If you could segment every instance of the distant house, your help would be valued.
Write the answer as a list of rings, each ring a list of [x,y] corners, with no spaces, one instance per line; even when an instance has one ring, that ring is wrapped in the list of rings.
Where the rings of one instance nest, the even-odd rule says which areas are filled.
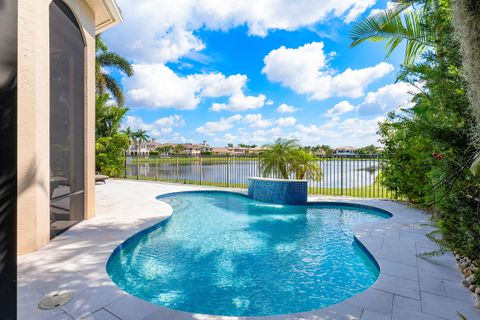
[[[127,155],[132,156],[143,156],[147,157],[149,154],[149,150],[147,146],[150,142],[143,142],[137,146],[136,144],[132,143],[127,151]]]
[[[184,149],[183,153],[187,155],[194,156],[198,156],[203,153],[208,153],[212,152],[212,149],[205,141],[201,144],[195,144],[189,143],[183,144]]]
[[[212,154],[217,155],[225,156],[226,155],[233,155],[233,150],[232,152],[231,148],[223,147],[212,147]]]
[[[335,148],[334,155],[337,156],[348,156],[353,157],[357,156],[356,148],[349,146],[341,146],[343,147],[339,147]]]
[[[216,155],[234,155],[238,156],[245,155],[256,155],[258,154],[266,148],[256,146],[258,147],[253,148],[249,147],[213,147],[211,152]]]
[[[161,143],[154,141],[150,141],[152,142],[147,142],[145,145],[145,146],[148,151],[149,152],[154,151],[159,147],[161,146]]]

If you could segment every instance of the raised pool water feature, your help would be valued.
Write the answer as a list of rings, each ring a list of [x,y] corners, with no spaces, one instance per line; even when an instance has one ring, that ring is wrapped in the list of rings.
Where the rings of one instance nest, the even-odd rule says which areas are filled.
[[[249,178],[248,191],[248,197],[254,200],[266,202],[275,204],[294,205],[306,204],[308,196],[308,180],[296,180],[276,179],[253,177]]]
[[[307,205],[282,205],[259,202],[239,194],[226,192],[196,191],[163,195],[157,198],[170,204],[173,208],[173,215],[168,219],[129,238],[113,252],[107,264],[107,271],[114,283],[127,292],[139,298],[168,308],[195,313],[231,316],[260,316],[295,313],[323,308],[349,298],[365,290],[373,284],[379,275],[378,265],[353,235],[353,227],[358,224],[383,220],[391,216],[387,213],[373,208],[345,204],[311,203]]]

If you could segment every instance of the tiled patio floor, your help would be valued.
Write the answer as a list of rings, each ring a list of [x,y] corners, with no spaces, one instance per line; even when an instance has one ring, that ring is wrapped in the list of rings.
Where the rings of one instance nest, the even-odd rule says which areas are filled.
[[[114,285],[107,274],[105,267],[109,256],[116,246],[135,233],[171,215],[171,207],[155,199],[157,195],[170,192],[202,189],[201,187],[118,180],[110,180],[104,185],[97,185],[97,216],[90,220],[82,222],[55,239],[43,249],[31,254],[20,256],[18,260],[18,319],[53,320],[68,319],[111,320],[198,319],[244,319],[232,317],[218,317],[173,311],[138,299],[129,295]],[[380,207],[393,213],[394,217],[377,223],[361,225],[355,231],[358,237],[382,266],[379,278],[373,286],[357,296],[327,308],[305,313],[271,317],[257,317],[257,319],[378,319],[405,320],[458,319],[457,311],[463,313],[469,320],[480,319],[480,311],[473,306],[473,298],[469,291],[460,285],[460,275],[455,269],[455,261],[451,254],[433,258],[418,258],[416,254],[435,249],[436,245],[424,235],[431,230],[428,216],[421,211],[397,203],[377,200],[314,197],[310,200],[327,200],[360,203]],[[72,291],[76,297],[61,309],[43,312],[37,308],[38,301],[53,291]]]

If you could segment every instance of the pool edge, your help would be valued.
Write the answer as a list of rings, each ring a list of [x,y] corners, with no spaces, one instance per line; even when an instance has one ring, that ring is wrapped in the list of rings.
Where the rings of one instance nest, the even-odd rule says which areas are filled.
[[[337,308],[338,306],[346,303],[348,304],[351,299],[372,289],[374,285],[378,283],[381,277],[381,267],[376,257],[368,248],[369,245],[363,242],[358,230],[363,227],[383,224],[395,218],[396,214],[392,213],[390,210],[369,204],[361,203],[363,199],[348,198],[341,201],[333,199],[318,201],[307,201],[307,203],[298,206],[311,205],[326,205],[345,206],[362,208],[380,212],[390,217],[382,221],[368,222],[357,225],[353,228],[353,240],[359,247],[370,259],[379,271],[377,279],[366,289],[346,299],[334,304],[322,308],[309,311],[265,316],[233,316],[217,315],[194,313],[168,308],[134,296],[118,286],[111,278],[112,283],[130,296],[134,297],[163,310],[159,312],[166,316],[165,311],[169,314],[174,313],[192,315],[192,320],[201,317],[202,319],[220,319],[224,320],[243,319],[245,320],[262,318],[267,319],[284,319],[294,317],[304,317],[301,315],[326,311]],[[105,270],[108,276],[111,277],[107,269],[112,257],[125,246],[139,237],[156,229],[168,222],[174,213],[173,207],[163,201],[161,202],[169,207],[171,211],[170,215],[148,227],[135,233],[126,239],[115,248],[111,253],[105,265]],[[157,195],[154,199],[160,202],[162,198],[169,197],[173,195],[189,193],[225,193],[238,195],[250,199],[246,193],[239,191],[212,189],[199,189],[195,190],[190,190],[170,192]],[[385,202],[384,200],[375,200]]]

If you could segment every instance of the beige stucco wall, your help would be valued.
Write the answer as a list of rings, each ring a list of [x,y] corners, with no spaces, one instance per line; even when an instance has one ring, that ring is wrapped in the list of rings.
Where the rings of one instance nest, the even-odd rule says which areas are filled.
[[[23,254],[37,250],[48,243],[50,235],[50,186],[49,147],[50,143],[49,130],[49,7],[51,0],[18,0],[18,152],[18,160],[17,241],[18,253]],[[95,201],[94,179],[95,169],[95,146],[94,135],[95,127],[95,18],[94,13],[84,0],[65,0],[75,14],[83,30],[86,43],[86,84],[85,99],[86,103],[85,116],[86,129],[85,134],[86,152],[85,171],[86,181],[85,186],[86,218],[94,217]]]

